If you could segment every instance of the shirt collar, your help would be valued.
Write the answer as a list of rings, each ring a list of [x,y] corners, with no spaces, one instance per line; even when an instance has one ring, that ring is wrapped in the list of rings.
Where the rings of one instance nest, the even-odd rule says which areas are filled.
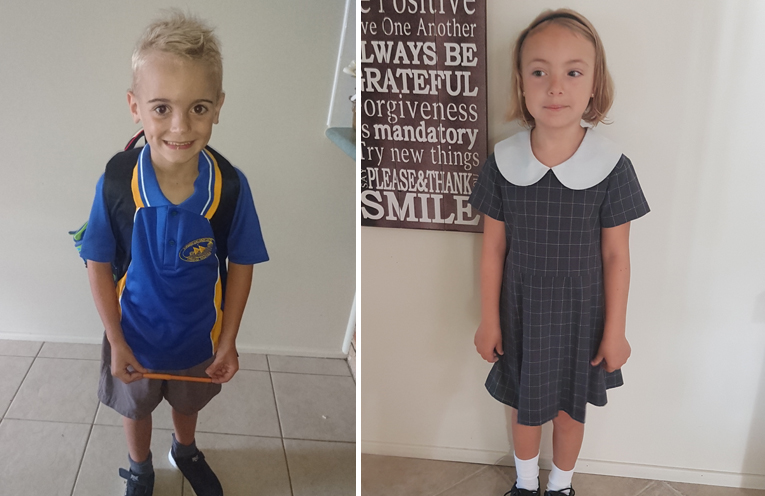
[[[560,182],[569,189],[582,190],[595,186],[605,179],[621,159],[622,153],[617,145],[591,128],[587,128],[585,136],[576,152],[564,162],[551,168],[546,166],[537,160],[532,151],[529,130],[522,131],[496,144],[494,151],[498,168],[503,177],[512,184],[519,186],[529,186],[539,181],[551,169]]]
[[[212,157],[208,155],[206,151],[200,151],[198,162],[198,169],[199,173],[194,183],[194,193],[182,203],[178,207],[203,215],[207,212],[214,200],[216,175],[214,171],[214,163]],[[175,206],[164,196],[158,183],[154,169],[151,162],[150,146],[146,144],[139,155],[136,172],[137,176],[138,189],[145,207]]]

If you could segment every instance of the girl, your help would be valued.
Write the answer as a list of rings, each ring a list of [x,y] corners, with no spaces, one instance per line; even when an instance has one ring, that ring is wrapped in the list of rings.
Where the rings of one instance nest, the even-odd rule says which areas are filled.
[[[606,405],[606,389],[623,385],[620,369],[631,353],[624,333],[630,272],[629,251],[629,223],[650,211],[630,161],[617,146],[589,127],[582,127],[581,120],[594,126],[603,121],[612,103],[613,87],[600,38],[588,20],[574,11],[564,9],[542,13],[519,36],[514,49],[513,86],[510,116],[529,128],[497,144],[480,175],[469,202],[485,215],[481,268],[482,320],[474,338],[478,353],[494,365],[485,386],[496,399],[512,407],[512,430],[517,480],[506,496],[540,495],[538,459],[542,424],[553,421],[553,464],[545,496],[575,496],[570,482],[583,439],[586,404]]]

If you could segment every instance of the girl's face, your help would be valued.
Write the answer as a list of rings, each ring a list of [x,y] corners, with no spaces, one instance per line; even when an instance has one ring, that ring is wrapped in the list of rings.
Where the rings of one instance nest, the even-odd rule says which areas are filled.
[[[580,35],[563,26],[551,24],[525,38],[521,54],[521,77],[526,106],[533,117],[537,128],[557,129],[578,126],[591,98],[594,86],[595,48],[592,43]]]

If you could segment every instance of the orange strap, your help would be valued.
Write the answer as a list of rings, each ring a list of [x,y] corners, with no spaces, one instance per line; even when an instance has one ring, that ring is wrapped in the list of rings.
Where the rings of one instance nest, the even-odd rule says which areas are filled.
[[[142,375],[145,378],[151,379],[166,380],[174,380],[194,382],[208,383],[212,383],[212,379],[209,377],[199,377],[183,376],[166,374],[154,373],[147,373]]]

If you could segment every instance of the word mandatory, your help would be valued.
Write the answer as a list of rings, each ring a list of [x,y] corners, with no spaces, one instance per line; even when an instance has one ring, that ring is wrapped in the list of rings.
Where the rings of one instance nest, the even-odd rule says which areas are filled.
[[[440,124],[437,127],[433,126],[426,126],[425,121],[421,121],[417,127],[405,125],[373,124],[374,134],[374,140],[381,140],[404,141],[437,143],[460,144],[469,143],[468,150],[472,150],[476,142],[477,135],[479,130],[475,128],[447,128]],[[361,129],[362,138],[366,139],[370,137],[371,133],[368,126],[365,122]]]

